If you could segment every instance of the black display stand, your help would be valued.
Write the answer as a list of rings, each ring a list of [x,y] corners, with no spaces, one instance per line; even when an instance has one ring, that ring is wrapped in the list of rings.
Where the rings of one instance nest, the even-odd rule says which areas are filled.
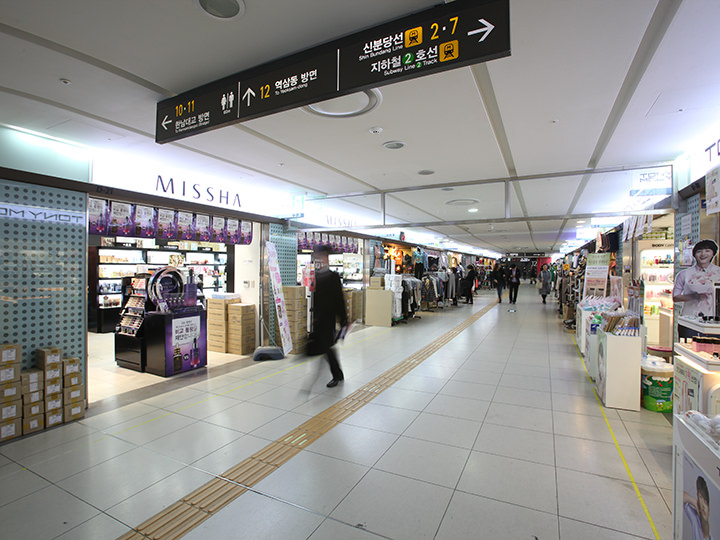
[[[107,333],[114,332],[118,323],[120,322],[120,316],[122,309],[121,307],[111,308],[97,308],[97,322],[96,331],[99,333]]]
[[[137,371],[144,372],[146,364],[146,346],[144,336],[145,329],[144,318],[146,312],[155,308],[154,304],[147,299],[146,284],[150,274],[138,274],[133,277],[122,278],[123,300],[124,307],[118,317],[115,330],[115,358],[118,366]],[[129,322],[133,326],[128,326]]]
[[[121,367],[141,372],[146,371],[146,358],[147,356],[145,343],[143,337],[125,335],[116,333],[115,338],[115,352],[116,364]]]
[[[207,354],[206,311],[200,306],[194,309],[186,309],[180,313],[170,312],[155,312],[147,313],[144,321],[145,371],[160,376],[167,377],[207,366]],[[193,326],[197,333],[192,346],[186,345],[175,347],[175,340],[177,332],[173,325],[188,319],[194,319]]]

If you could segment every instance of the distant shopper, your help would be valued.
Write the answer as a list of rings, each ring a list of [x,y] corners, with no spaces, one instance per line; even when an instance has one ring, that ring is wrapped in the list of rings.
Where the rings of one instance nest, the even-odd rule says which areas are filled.
[[[540,272],[539,273],[538,278],[540,281],[540,287],[539,292],[542,297],[542,303],[546,305],[546,296],[550,293],[551,287],[551,274],[548,268],[548,264],[543,264]]]
[[[495,263],[494,267],[491,273],[491,277],[492,285],[497,291],[498,299],[498,303],[502,303],[502,291],[504,287],[505,281],[505,275],[503,270],[499,263]]]
[[[710,525],[709,521],[710,515],[710,504],[708,487],[706,481],[702,476],[698,476],[696,480],[696,498],[687,492],[683,492],[683,511],[691,526],[691,536],[692,540],[708,540],[711,538],[710,533]],[[687,538],[684,534],[682,538]]]
[[[448,299],[452,301],[452,305],[458,306],[457,296],[458,284],[458,267],[452,267],[449,274],[448,289]]]
[[[510,265],[507,277],[507,284],[509,292],[509,300],[510,304],[516,304],[518,291],[520,282],[520,272],[515,263]]]
[[[333,387],[344,380],[344,375],[333,347],[337,339],[336,323],[340,323],[341,327],[347,327],[348,321],[340,276],[336,272],[330,271],[328,262],[330,251],[329,246],[319,246],[315,248],[314,259],[316,270],[316,277],[312,311],[313,317],[313,330],[308,349],[308,354],[325,354],[333,379],[327,383],[327,387]]]
[[[475,284],[476,274],[475,269],[473,265],[468,265],[466,274],[461,281],[461,296],[465,296],[466,300],[465,304],[473,304],[473,289]]]
[[[712,240],[704,239],[695,244],[692,251],[695,261],[694,265],[679,272],[676,277],[673,292],[673,302],[683,302],[681,315],[694,317],[701,313],[707,316],[714,316],[713,303],[714,283],[720,281],[720,268],[711,262],[718,251],[718,245]]]

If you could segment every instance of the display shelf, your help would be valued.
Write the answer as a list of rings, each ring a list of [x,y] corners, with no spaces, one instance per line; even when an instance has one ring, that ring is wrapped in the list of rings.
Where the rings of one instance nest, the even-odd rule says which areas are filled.
[[[699,364],[704,368],[710,370],[716,370],[720,369],[720,360],[714,360],[711,354],[704,352],[699,352],[692,349],[681,343],[674,343],[674,352],[692,360]]]
[[[720,324],[715,324],[707,323],[683,316],[678,316],[677,321],[678,325],[697,331],[703,334],[712,335],[720,335]]]

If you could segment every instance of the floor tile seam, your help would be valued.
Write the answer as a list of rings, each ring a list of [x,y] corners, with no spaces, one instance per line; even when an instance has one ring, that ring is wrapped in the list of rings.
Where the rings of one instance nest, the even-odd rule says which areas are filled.
[[[474,319],[473,323],[474,322],[484,315],[489,309],[486,310],[484,307],[483,310],[482,310],[471,317],[472,318]],[[322,414],[330,409],[331,409],[337,406],[337,403],[327,409],[321,413],[319,414]],[[163,512],[161,512],[154,516],[149,519],[152,519],[159,516],[163,514]],[[349,397],[353,395],[354,393],[349,396],[347,396],[341,400],[341,402],[345,400]],[[432,355],[430,354],[431,355],[427,355],[427,357],[423,359],[423,360]],[[366,385],[359,390],[362,390],[365,386],[369,386],[367,385]],[[368,384],[372,384],[374,382],[372,381]],[[293,432],[289,432],[286,436],[290,434]],[[133,528],[133,530],[138,530],[137,528]],[[433,353],[438,351],[435,351],[431,354],[435,354]],[[303,449],[301,449],[297,451],[301,451]],[[329,430],[331,428],[328,428],[328,432]],[[191,466],[189,465],[185,464],[187,465],[185,466]],[[489,306],[487,307],[491,307],[493,306]],[[419,365],[419,364],[420,363],[416,364]],[[396,380],[395,382],[397,382]],[[340,403],[339,401],[338,403]],[[378,431],[380,431],[379,429]],[[271,444],[273,444],[272,442]],[[138,527],[140,527],[139,525]],[[281,438],[282,440],[282,437]]]
[[[540,429],[526,428],[519,427],[514,425],[502,424],[494,422],[490,419],[486,419],[483,423],[486,424],[496,426],[512,428],[519,429],[523,429],[526,431],[534,433],[539,433],[553,435],[553,431],[545,431]]]
[[[586,437],[580,437],[572,435],[568,435],[563,433],[554,433],[554,436],[565,439],[576,439],[580,441],[587,441],[594,442],[610,446],[614,448],[616,445],[611,441],[603,441],[595,439],[591,439]],[[635,450],[640,454],[641,449],[633,445],[626,444],[622,444],[618,443],[618,447],[619,446],[626,449]],[[658,452],[665,454],[672,454],[672,452]]]
[[[558,465],[557,468],[559,470],[582,473],[588,475],[610,480],[616,480],[625,484],[630,484],[629,480],[621,478],[618,476],[613,476],[607,473],[594,472],[587,469],[574,468],[566,465]],[[640,482],[636,480],[637,485],[645,488],[654,489],[659,489],[661,488],[654,483],[649,484],[645,482]],[[648,474],[652,479],[652,476],[648,470]],[[624,470],[623,472],[617,474],[624,474]]]
[[[558,518],[579,523],[593,527],[610,531],[615,532],[622,535],[641,540],[654,540],[654,538],[650,536],[643,536],[637,535],[633,533],[594,523],[568,516],[560,515]]]
[[[491,451],[478,449],[474,447],[473,448],[470,453],[484,454],[496,457],[506,458],[507,459],[520,461],[531,464],[536,465],[541,465],[547,467],[556,468],[556,465],[549,463],[545,462],[522,457],[515,456],[511,456],[506,453],[502,453]]]
[[[557,518],[560,517],[557,513],[548,511],[517,503],[494,497],[483,495],[462,489],[456,489],[455,492],[456,492],[488,500],[522,508]]]

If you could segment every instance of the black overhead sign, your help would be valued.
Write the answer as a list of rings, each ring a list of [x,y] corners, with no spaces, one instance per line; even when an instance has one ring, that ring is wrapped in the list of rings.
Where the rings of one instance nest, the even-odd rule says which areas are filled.
[[[213,82],[158,103],[157,108],[156,142],[165,143],[224,126],[379,86],[507,56],[510,52],[509,21],[509,0],[456,0],[302,52]]]

